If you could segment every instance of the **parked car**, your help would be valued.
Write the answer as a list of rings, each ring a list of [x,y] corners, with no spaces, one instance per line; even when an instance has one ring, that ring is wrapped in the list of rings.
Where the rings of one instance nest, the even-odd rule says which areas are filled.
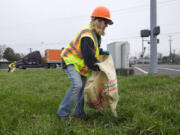
[[[129,65],[130,67],[135,64],[137,63],[137,58],[135,57],[130,57],[129,60]]]

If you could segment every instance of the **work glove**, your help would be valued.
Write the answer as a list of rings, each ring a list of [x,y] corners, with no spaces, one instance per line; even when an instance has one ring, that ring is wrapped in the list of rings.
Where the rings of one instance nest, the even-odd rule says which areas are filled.
[[[100,71],[100,69],[98,65],[96,63],[99,63],[99,61],[98,60],[94,65],[94,66],[93,70],[96,71]]]
[[[101,54],[104,55],[109,55],[110,54],[109,51],[102,51]]]

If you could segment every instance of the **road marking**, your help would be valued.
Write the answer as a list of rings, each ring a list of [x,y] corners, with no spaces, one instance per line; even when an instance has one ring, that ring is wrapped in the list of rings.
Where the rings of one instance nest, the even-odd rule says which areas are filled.
[[[180,72],[180,70],[173,69],[167,68],[157,68],[159,69],[163,69],[172,71],[176,71]]]
[[[144,73],[144,74],[148,74],[149,73],[144,70],[138,67],[133,67],[136,69]]]

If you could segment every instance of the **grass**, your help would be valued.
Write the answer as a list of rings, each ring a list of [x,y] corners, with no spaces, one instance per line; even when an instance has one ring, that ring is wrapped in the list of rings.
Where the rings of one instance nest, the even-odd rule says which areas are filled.
[[[70,87],[71,83],[63,71],[56,69],[40,69],[36,70],[21,70],[14,73],[9,73],[6,71],[0,71],[0,135],[74,135],[147,135],[180,135],[180,76],[172,77],[164,75],[146,75],[126,77],[118,77],[118,86],[120,99],[117,108],[118,118],[114,118],[110,111],[100,112],[89,108],[85,105],[85,110],[91,119],[87,121],[76,119],[72,117],[67,122],[59,121],[56,116],[56,112],[59,105],[62,100],[67,89]]]

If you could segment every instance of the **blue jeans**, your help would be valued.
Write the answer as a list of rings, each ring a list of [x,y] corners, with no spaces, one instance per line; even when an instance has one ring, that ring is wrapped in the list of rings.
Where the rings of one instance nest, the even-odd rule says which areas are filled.
[[[72,85],[66,93],[63,100],[60,105],[57,112],[57,115],[59,118],[64,117],[68,117],[70,115],[75,99],[76,101],[76,105],[74,113],[74,115],[81,117],[83,117],[85,115],[84,108],[84,89],[86,81],[86,77],[82,76],[75,70],[74,65],[69,65],[68,64],[67,69],[64,70],[66,74],[67,74],[70,79],[72,83]]]

